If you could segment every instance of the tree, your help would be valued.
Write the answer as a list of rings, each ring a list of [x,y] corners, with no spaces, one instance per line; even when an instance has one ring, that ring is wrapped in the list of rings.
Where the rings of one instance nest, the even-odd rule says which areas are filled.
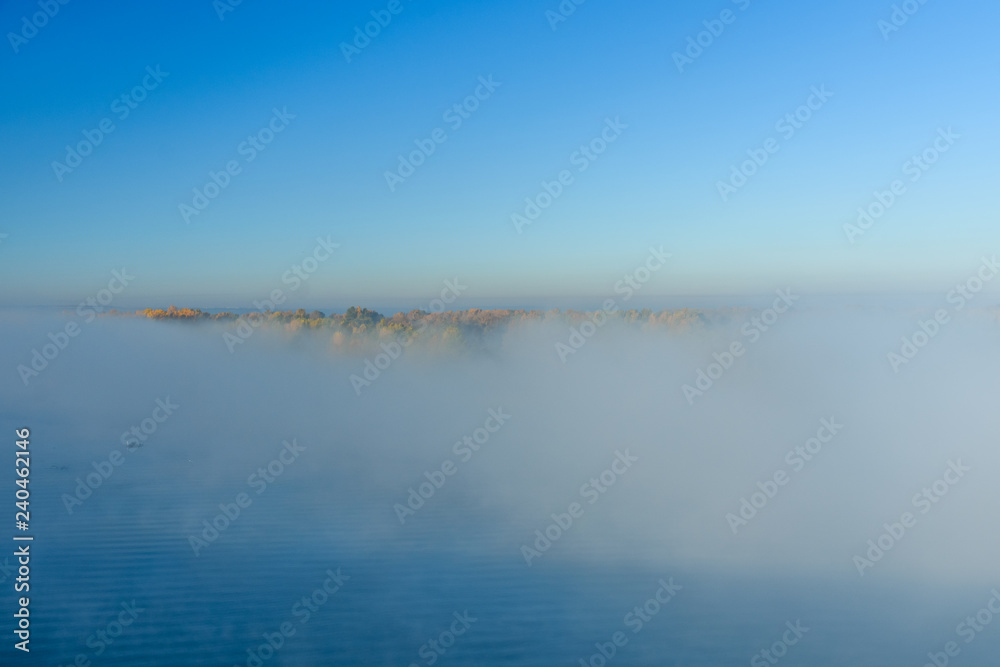
[[[343,321],[343,326],[355,329],[362,327],[366,330],[373,328],[378,322],[384,319],[384,316],[372,310],[351,306],[345,313]]]

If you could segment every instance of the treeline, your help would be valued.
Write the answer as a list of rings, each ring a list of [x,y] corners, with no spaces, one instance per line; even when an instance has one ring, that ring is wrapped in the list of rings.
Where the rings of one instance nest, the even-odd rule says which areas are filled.
[[[727,320],[732,313],[751,311],[744,308],[716,309],[709,310],[688,308],[658,311],[630,309],[607,313],[602,311],[497,309],[487,310],[475,308],[459,311],[430,312],[419,310],[398,313],[388,318],[374,310],[353,306],[342,314],[332,313],[328,315],[318,309],[308,312],[304,309],[260,312],[241,314],[230,312],[211,313],[195,308],[179,308],[171,306],[166,309],[146,309],[134,311],[134,315],[151,319],[183,320],[194,321],[204,320],[219,321],[236,320],[240,318],[258,318],[268,322],[297,325],[306,328],[344,328],[356,333],[381,329],[399,330],[414,327],[423,321],[432,326],[452,325],[479,328],[484,330],[506,326],[517,322],[562,320],[571,323],[580,323],[607,315],[609,320],[632,324],[664,325],[673,328],[695,326],[715,322],[722,316]],[[112,310],[109,314],[126,315]]]
[[[752,309],[740,308],[720,309],[632,310],[605,311],[494,309],[473,309],[432,313],[422,310],[412,310],[387,317],[373,310],[360,307],[350,307],[342,314],[303,309],[239,314],[231,312],[209,313],[199,309],[170,307],[166,309],[147,309],[135,311],[134,316],[157,320],[233,322],[237,327],[252,324],[254,328],[265,326],[282,327],[286,332],[314,331],[328,335],[335,346],[356,346],[375,341],[419,338],[431,344],[440,343],[450,347],[456,344],[479,346],[515,327],[531,322],[558,323],[573,327],[590,322],[602,327],[609,323],[644,328],[652,328],[676,331],[692,331],[708,326],[735,322],[744,318]]]
[[[500,339],[509,329],[529,323],[548,323],[578,328],[591,323],[597,329],[609,324],[669,332],[696,332],[719,326],[742,325],[759,310],[747,307],[700,309],[693,308],[653,311],[649,309],[617,310],[613,312],[566,310],[480,309],[433,312],[413,310],[386,317],[374,310],[353,306],[341,314],[299,310],[255,312],[243,314],[230,312],[210,313],[199,309],[170,307],[166,309],[143,309],[131,313],[109,310],[105,316],[129,316],[183,322],[232,322],[234,327],[279,328],[289,333],[312,331],[330,337],[333,346],[363,347],[389,340],[418,339],[431,345],[479,347]],[[1000,325],[1000,308],[987,308],[978,313]]]

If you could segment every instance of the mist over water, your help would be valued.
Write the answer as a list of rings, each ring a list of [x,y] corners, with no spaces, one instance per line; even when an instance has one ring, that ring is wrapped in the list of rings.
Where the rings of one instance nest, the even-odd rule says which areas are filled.
[[[98,664],[254,664],[249,655],[286,621],[296,630],[261,664],[428,664],[421,651],[465,611],[476,619],[439,658],[441,664],[579,664],[620,631],[627,637],[609,664],[745,664],[799,620],[810,629],[788,651],[788,664],[923,664],[949,640],[960,643],[962,664],[987,665],[996,654],[998,627],[986,623],[967,645],[955,626],[984,607],[1000,582],[1000,537],[993,521],[999,501],[997,318],[989,311],[956,314],[895,370],[887,358],[930,317],[925,311],[796,308],[753,337],[744,333],[750,312],[703,327],[677,331],[609,322],[573,348],[569,324],[551,319],[494,332],[485,346],[453,349],[407,347],[359,393],[351,380],[381,348],[336,349],[325,334],[262,328],[230,354],[222,335],[231,325],[101,318],[89,324],[26,386],[16,370],[66,325],[65,317],[6,311],[0,324],[3,343],[2,419],[11,442],[16,428],[31,428],[34,550],[32,611],[45,664],[70,664],[79,653]],[[89,640],[133,600],[145,611],[99,654]],[[339,570],[348,579],[304,622],[293,606]],[[662,580],[682,588],[637,630],[626,614],[658,593]],[[239,506],[240,493],[250,501],[209,540],[204,531],[227,507]],[[78,488],[100,470],[110,471],[95,488]],[[13,608],[12,592],[4,586],[3,608]],[[560,358],[557,342],[575,349]],[[118,451],[120,465],[104,465]]]
[[[162,3],[25,0],[0,4],[7,54],[0,68],[3,197],[0,206],[0,432],[4,433],[0,486],[8,532],[0,530],[0,667],[483,667],[998,667],[1000,651],[1000,258],[996,208],[997,118],[996,1],[762,2],[412,1],[262,3],[225,0]]]

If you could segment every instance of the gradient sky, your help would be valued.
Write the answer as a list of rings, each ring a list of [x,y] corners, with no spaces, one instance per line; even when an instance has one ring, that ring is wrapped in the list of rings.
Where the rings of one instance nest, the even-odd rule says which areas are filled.
[[[642,296],[754,294],[788,286],[806,293],[945,292],[1000,248],[996,213],[1000,55],[996,38],[1000,6],[985,0],[929,1],[886,41],[876,24],[892,15],[892,2],[809,3],[717,0],[693,3],[587,1],[553,31],[545,12],[559,8],[557,0],[492,3],[401,0],[403,10],[348,64],[339,47],[389,1],[281,3],[245,0],[221,19],[210,0],[151,3],[70,1],[15,53],[8,35],[0,49],[2,156],[0,214],[0,305],[75,303],[106,285],[112,269],[127,267],[137,278],[115,305],[245,306],[282,285],[281,275],[311,251],[319,234],[342,246],[288,301],[294,306],[432,299],[455,276],[470,288],[455,306],[472,307],[493,301],[613,295],[613,284],[644,261],[652,244],[673,253],[671,264],[645,287]],[[950,127],[962,138],[853,246],[841,227],[898,177],[904,162],[932,144],[939,129]],[[573,151],[596,136],[609,116],[629,127],[531,226],[517,235],[510,216],[569,164]],[[206,210],[186,224],[177,207],[232,158],[244,169]],[[715,185],[769,137],[778,137],[782,148],[726,203]],[[393,193],[383,173],[440,126],[449,138]],[[117,128],[59,183],[51,165],[105,117]],[[297,118],[251,163],[242,162],[236,146],[268,123],[273,109],[286,107]],[[727,8],[737,19],[680,73],[671,55]],[[806,101],[811,87],[825,85],[834,95],[791,139],[781,139],[774,122]],[[141,82],[147,65],[170,74],[124,121],[111,111],[111,102]],[[491,75],[501,86],[455,131],[441,115],[476,89],[478,77]],[[23,17],[39,11],[37,2],[15,0],[0,6],[3,33],[20,32]]]

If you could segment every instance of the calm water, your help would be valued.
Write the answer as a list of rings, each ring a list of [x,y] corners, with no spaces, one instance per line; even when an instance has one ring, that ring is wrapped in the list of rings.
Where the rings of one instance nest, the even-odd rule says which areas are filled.
[[[946,600],[932,587],[839,585],[798,579],[736,579],[613,563],[584,566],[549,556],[528,569],[515,550],[495,554],[476,545],[490,542],[488,531],[473,519],[459,529],[412,531],[399,540],[369,533],[355,505],[335,492],[290,483],[269,488],[197,558],[188,544],[190,509],[207,512],[220,496],[197,485],[179,461],[174,469],[142,461],[142,449],[69,516],[59,497],[86,468],[62,470],[47,468],[65,457],[38,451],[34,488],[47,490],[36,497],[33,584],[33,664],[68,665],[81,653],[96,664],[161,665],[247,665],[247,651],[288,621],[296,631],[264,665],[390,665],[429,664],[419,648],[448,629],[456,611],[476,620],[437,661],[440,665],[576,665],[619,630],[630,638],[610,662],[623,665],[739,665],[780,637],[786,621],[800,620],[809,630],[783,662],[801,665],[919,665],[924,652],[942,644],[956,621],[979,606],[982,590],[954,591]],[[652,597],[661,577],[671,577],[684,588],[636,633],[622,624],[625,613]],[[292,606],[322,584],[328,569],[339,570],[350,579],[307,619]],[[86,640],[117,618],[122,602],[144,610],[98,657]],[[962,656],[964,665],[995,665],[996,633],[989,628]],[[5,648],[5,661],[23,659]],[[4,606],[13,604],[5,586]]]

